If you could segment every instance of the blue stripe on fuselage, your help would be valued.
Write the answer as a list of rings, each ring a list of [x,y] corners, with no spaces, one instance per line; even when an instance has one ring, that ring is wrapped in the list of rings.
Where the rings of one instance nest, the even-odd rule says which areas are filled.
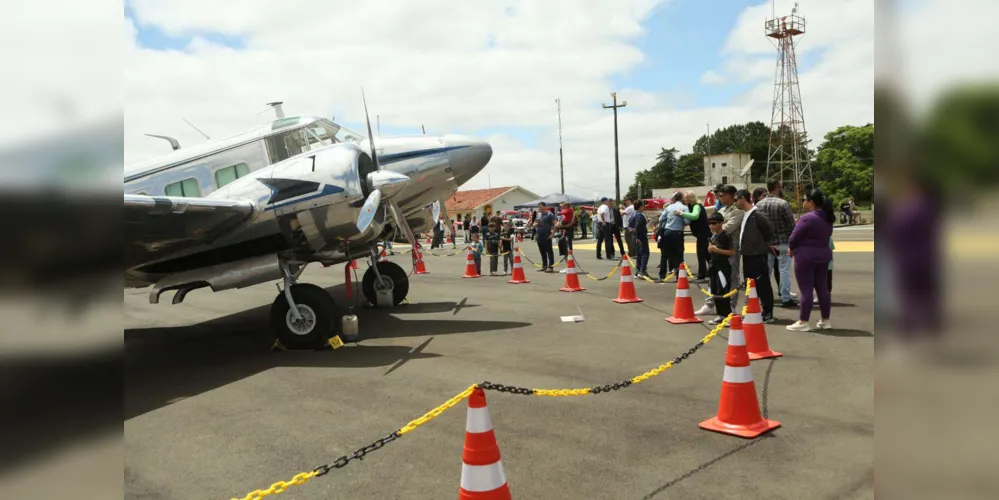
[[[267,206],[264,210],[269,210],[310,200],[317,198],[334,194],[344,192],[344,189],[338,186],[326,184],[320,192],[301,198],[290,200],[280,203]]]
[[[413,151],[403,152],[380,156],[378,158],[379,164],[387,164],[427,156],[445,153],[449,151],[469,147],[467,146],[451,146],[447,147],[437,148],[432,149]]]

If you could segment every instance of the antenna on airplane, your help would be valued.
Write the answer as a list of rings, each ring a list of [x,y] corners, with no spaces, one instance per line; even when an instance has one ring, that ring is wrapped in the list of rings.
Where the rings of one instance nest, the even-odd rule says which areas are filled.
[[[182,118],[185,123],[186,123],[206,138],[206,140],[210,140],[210,137],[190,122],[184,118]]]
[[[158,135],[152,134],[143,134],[150,137],[152,137],[167,140],[170,144],[173,150],[177,150],[180,149],[179,142],[174,138],[167,136]]]
[[[425,135],[426,135],[425,127],[421,124],[421,128],[424,136]]]
[[[265,104],[268,106],[271,107],[275,110],[276,115],[278,119],[284,118],[285,116],[282,106],[283,102],[277,101]]]

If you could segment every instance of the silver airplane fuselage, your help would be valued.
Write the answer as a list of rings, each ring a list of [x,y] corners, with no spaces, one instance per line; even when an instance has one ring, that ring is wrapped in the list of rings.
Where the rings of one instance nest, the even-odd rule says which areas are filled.
[[[291,262],[335,264],[366,255],[374,243],[394,236],[388,209],[380,208],[368,228],[361,232],[356,225],[364,202],[372,190],[367,176],[378,170],[403,174],[408,180],[391,189],[382,190],[399,206],[413,232],[422,232],[431,226],[427,206],[451,195],[486,166],[493,153],[489,143],[459,135],[430,136],[376,137],[377,168],[370,158],[370,141],[327,120],[310,116],[278,119],[272,125],[188,150],[181,149],[126,172],[124,185],[127,204],[130,194],[156,198],[170,196],[172,210],[184,210],[178,196],[201,198],[200,211],[210,199],[229,209],[246,209],[242,216],[218,232],[201,239],[160,237],[155,244],[126,246],[125,268],[126,286],[147,286],[169,276],[232,261],[276,254]],[[160,235],[199,233],[190,220],[169,219],[175,227],[156,227]]]

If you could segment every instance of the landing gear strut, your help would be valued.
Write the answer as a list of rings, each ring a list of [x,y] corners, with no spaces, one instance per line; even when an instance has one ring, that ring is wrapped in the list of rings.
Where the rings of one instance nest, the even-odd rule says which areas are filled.
[[[337,312],[334,300],[323,288],[310,284],[300,284],[296,282],[304,267],[300,267],[293,274],[285,263],[283,265],[284,277],[284,287],[272,303],[270,318],[271,325],[280,343],[288,349],[311,349],[321,347],[330,337],[337,322]]]

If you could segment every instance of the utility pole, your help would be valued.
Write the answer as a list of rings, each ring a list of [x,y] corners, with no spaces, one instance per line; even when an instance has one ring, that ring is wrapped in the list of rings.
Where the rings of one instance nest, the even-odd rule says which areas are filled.
[[[602,105],[604,109],[613,109],[614,117],[614,137],[615,159],[615,201],[620,201],[620,184],[619,161],[618,129],[617,122],[617,108],[627,107],[627,100],[623,101],[619,106],[617,103],[616,91],[611,93],[613,105],[609,106],[603,103]]]
[[[643,198],[642,191],[642,183],[639,181],[637,184],[637,199],[641,199]]]
[[[563,157],[562,134],[562,130],[560,112],[560,99],[556,97],[556,101],[558,109],[559,137],[560,149],[560,168],[561,190],[561,194],[565,195],[564,180],[564,168]]]

